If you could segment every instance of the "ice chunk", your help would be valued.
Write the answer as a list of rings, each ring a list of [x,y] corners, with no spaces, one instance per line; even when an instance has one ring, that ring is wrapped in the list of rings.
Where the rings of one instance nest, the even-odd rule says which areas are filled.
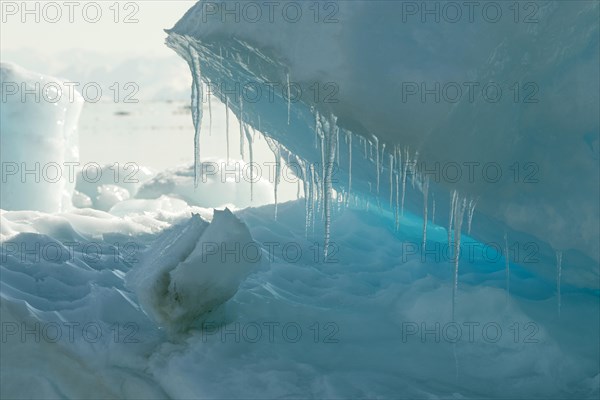
[[[110,209],[110,214],[120,217],[131,216],[136,214],[141,215],[146,215],[159,213],[164,214],[170,213],[175,214],[184,212],[191,209],[189,205],[184,200],[164,195],[156,199],[147,200],[145,199],[131,199],[119,202]]]
[[[75,186],[74,167],[79,158],[77,127],[78,118],[83,104],[83,98],[77,91],[71,90],[59,79],[28,71],[14,64],[0,63],[0,81],[2,100],[0,111],[0,158],[2,162],[2,188],[0,195],[1,208],[5,210],[35,210],[47,212],[59,212],[71,207],[71,197]]]
[[[106,211],[110,210],[113,206],[122,201],[130,199],[130,193],[125,189],[116,185],[103,185],[98,188],[98,193],[94,201],[94,207],[100,210]]]
[[[193,166],[185,166],[162,172],[144,184],[139,190],[136,197],[142,199],[156,199],[163,195],[169,195],[180,198],[191,205],[209,208],[214,207],[220,208],[225,205],[231,204],[238,208],[263,205],[272,203],[273,186],[266,177],[255,177],[256,182],[252,184],[253,198],[251,202],[251,184],[247,178],[250,174],[250,165],[242,161],[238,161],[228,165],[227,160],[215,159],[206,159],[201,163],[202,175],[199,187],[195,189],[193,179],[194,175]]]
[[[212,222],[209,224],[196,215],[180,225],[176,225],[159,236],[155,241],[139,266],[128,274],[127,279],[128,284],[136,293],[143,309],[159,324],[173,331],[182,331],[189,327],[201,316],[215,309],[228,300],[236,293],[239,285],[261,262],[262,253],[258,244],[254,242],[246,225],[228,210],[220,211],[216,210]]]
[[[134,163],[105,165],[101,167],[97,164],[91,163],[87,163],[77,174],[77,179],[75,189],[80,193],[89,197],[94,203],[98,193],[99,188],[104,185],[112,185],[120,187],[128,191],[131,196],[135,196],[140,187],[154,176],[154,172],[145,167],[141,167]]]
[[[72,202],[74,207],[81,208],[87,208],[92,207],[93,203],[91,198],[87,195],[76,190],[75,190],[72,197]]]

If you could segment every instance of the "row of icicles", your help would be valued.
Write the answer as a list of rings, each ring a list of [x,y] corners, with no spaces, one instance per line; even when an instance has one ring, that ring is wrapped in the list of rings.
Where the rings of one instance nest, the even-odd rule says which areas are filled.
[[[278,212],[278,188],[280,181],[282,152],[287,152],[289,165],[290,156],[294,157],[301,174],[305,203],[305,234],[307,238],[310,228],[314,232],[316,214],[320,213],[324,224],[324,241],[323,246],[324,258],[327,259],[330,245],[333,196],[332,174],[334,163],[340,163],[340,130],[336,123],[337,119],[333,114],[327,117],[312,109],[315,116],[314,139],[315,150],[320,147],[321,158],[320,171],[312,164],[295,156],[274,139],[264,135],[265,140],[275,157],[276,166],[274,182],[275,220]],[[423,193],[423,214],[422,247],[426,247],[429,209],[429,178],[417,170],[418,150],[411,156],[409,147],[402,148],[396,145],[388,154],[389,162],[389,206],[394,212],[394,227],[397,232],[400,228],[400,220],[404,215],[404,210],[407,180],[410,175],[412,189],[416,187]],[[477,200],[463,196],[455,190],[451,192],[447,232],[448,245],[453,251],[453,260],[454,266],[452,300],[452,319],[455,320],[456,301],[462,227],[465,212],[467,216],[467,234],[470,234]],[[191,44],[188,49],[193,80],[191,106],[193,122],[195,130],[194,145],[194,186],[198,187],[201,174],[200,149],[200,134],[201,130],[203,89],[199,55]],[[381,175],[384,171],[386,144],[379,145],[379,140],[375,135],[372,142],[361,135],[357,137],[364,150],[364,157],[374,162],[376,171],[375,195],[379,196]],[[244,158],[244,141],[248,142],[249,162],[253,164],[253,141],[257,131],[245,122],[243,98],[239,96],[240,115],[239,119],[240,155]],[[347,188],[340,195],[336,193],[336,204],[348,206],[352,195],[352,164],[353,134],[349,131],[344,131],[348,152],[348,179]],[[556,251],[558,315],[560,315],[561,307],[562,252]],[[507,303],[510,297],[510,265],[508,253],[508,239],[505,233],[505,262]],[[230,161],[229,112],[229,98],[226,97],[226,124],[227,160]],[[432,193],[431,223],[435,224],[436,201]],[[287,122],[289,126],[291,119],[291,96],[288,91]],[[212,106],[208,93],[209,130],[212,130]],[[250,168],[251,201],[253,198],[253,169]],[[300,185],[296,195],[300,198]],[[287,73],[288,90],[290,79]],[[368,210],[369,204],[368,199],[366,205]],[[260,132],[260,116],[258,129]],[[382,207],[378,199],[378,206]]]
[[[364,158],[374,162],[376,169],[376,179],[375,190],[379,195],[381,177],[385,170],[384,163],[386,144],[379,145],[379,140],[375,136],[372,141],[347,131],[343,132],[348,151],[348,181],[345,189],[333,196],[332,169],[335,163],[340,164],[340,129],[337,125],[335,116],[326,117],[313,110],[315,114],[315,148],[321,152],[321,165],[312,164],[295,155],[275,140],[265,135],[263,136],[274,155],[276,164],[274,183],[275,211],[275,219],[277,219],[278,201],[277,191],[281,175],[281,165],[283,154],[287,154],[287,163],[293,157],[300,174],[298,182],[297,198],[300,198],[300,181],[302,181],[305,206],[305,234],[307,238],[311,229],[313,236],[316,220],[318,214],[324,224],[324,257],[328,255],[331,233],[332,204],[337,204],[338,208],[350,206],[352,195],[352,159],[353,137],[357,138],[364,151]],[[389,205],[394,211],[394,227],[397,232],[400,228],[400,221],[404,214],[407,181],[413,189],[417,189],[423,194],[423,216],[422,245],[424,250],[427,242],[427,229],[429,221],[429,177],[417,170],[418,150],[411,156],[409,148],[395,146],[393,152],[387,154],[389,159]],[[450,194],[447,233],[448,246],[453,250],[453,273],[452,315],[453,321],[455,316],[462,227],[466,216],[467,234],[471,234],[473,217],[477,204],[477,198],[467,198],[454,189]],[[505,262],[507,303],[510,297],[510,268],[508,239],[505,233],[505,243],[504,256]],[[562,269],[562,252],[557,252],[557,278],[558,312],[560,316],[561,300],[560,284]],[[435,224],[436,201],[432,193],[431,212],[431,224]],[[248,127],[241,116],[244,130],[250,147],[252,142]],[[364,204],[369,209],[368,198]],[[354,204],[359,204],[355,195]],[[240,155],[244,156],[242,147]]]

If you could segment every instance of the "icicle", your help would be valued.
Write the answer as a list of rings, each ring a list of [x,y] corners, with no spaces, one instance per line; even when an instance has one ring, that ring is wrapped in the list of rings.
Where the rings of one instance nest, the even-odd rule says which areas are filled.
[[[477,200],[473,199],[471,199],[468,206],[467,213],[467,220],[468,224],[467,228],[467,232],[470,236],[471,230],[472,221],[473,217],[475,208],[477,204]]]
[[[392,208],[393,204],[393,186],[394,182],[393,179],[394,173],[393,175],[394,169],[394,155],[393,153],[389,155],[389,185],[390,195],[389,200],[390,208]]]
[[[278,210],[278,186],[280,182],[281,168],[281,146],[271,138],[265,135],[265,140],[273,153],[275,157],[275,166],[274,189],[275,213],[274,219],[277,220]]]
[[[250,131],[247,124],[243,124],[243,128],[247,141],[248,139],[248,144],[250,163],[250,185],[251,197],[251,201],[253,201],[253,196],[254,190],[253,192],[254,182],[254,174],[253,151],[253,139],[250,133]],[[243,140],[243,138],[240,139]]]
[[[301,191],[302,186],[302,182],[305,176],[304,171],[303,172],[301,161],[298,156],[294,156],[295,160],[296,161],[294,161],[297,166],[296,175],[295,173],[297,180],[297,189],[296,200],[298,200],[302,197],[300,193]]]
[[[315,111],[314,113],[315,115],[315,127],[314,129],[315,133],[314,140],[314,146],[316,150],[318,147],[318,137],[319,127],[318,129],[319,123],[319,113]]]
[[[310,224],[310,202],[312,199],[310,198],[309,187],[310,184],[308,175],[308,171],[305,164],[302,162],[303,183],[304,189],[305,213],[305,238],[308,238],[308,231]]]
[[[324,218],[323,205],[323,187],[321,179],[321,175],[315,170],[315,178],[316,192],[317,214],[321,214],[321,220],[325,219]]]
[[[396,147],[395,151],[397,156],[396,165],[395,181],[396,191],[395,214],[395,229],[397,232],[399,228],[400,206],[399,185],[400,176],[402,172],[401,168],[402,160],[401,153],[399,147]]]
[[[436,208],[435,197],[435,193],[432,193],[432,218],[431,216],[432,225],[436,224],[435,223],[435,214]]]
[[[190,69],[193,77],[191,100],[191,107],[193,122],[195,130],[194,143],[194,185],[196,189],[200,183],[201,167],[202,169],[200,158],[200,142],[202,115],[203,113],[202,106],[203,92],[202,79],[199,56],[194,47],[190,44],[188,47],[188,51],[190,58]]]
[[[454,234],[455,238],[454,245],[454,279],[452,299],[452,321],[455,321],[456,300],[456,296],[458,288],[458,274],[460,253],[461,231],[464,214],[466,206],[466,198],[462,198],[462,203],[459,198],[455,203],[455,207],[454,226]]]
[[[207,85],[208,91],[207,99],[208,103],[209,119],[209,136],[212,136],[212,111],[211,100],[212,94],[210,88],[211,88],[210,84],[211,86],[210,80]]]
[[[350,195],[352,188],[352,135],[353,134],[349,133],[347,134],[348,148],[349,163],[348,170],[348,195]]]
[[[325,167],[326,169],[325,162],[325,137],[324,135],[320,137],[321,145],[321,176],[325,176]]]
[[[429,177],[426,177],[423,183],[423,199],[424,203],[423,216],[423,230],[422,249],[425,250],[426,248],[427,230],[428,208],[428,197],[429,181]]]
[[[325,138],[325,150],[327,157],[327,164],[325,169],[325,173],[323,177],[325,226],[324,241],[324,259],[327,260],[331,233],[331,206],[333,186],[332,180],[332,176],[336,151],[336,137],[338,129],[336,123],[337,119],[333,114],[330,116],[329,129],[323,131]]]
[[[315,193],[315,188],[317,187],[316,182],[316,174],[315,170],[314,165],[310,165],[311,181],[310,189],[311,195],[311,203],[312,201],[311,209],[311,224],[313,237],[314,237],[315,219],[316,204],[318,196],[318,193]]]
[[[289,73],[286,74],[287,80],[287,124],[290,125],[291,109],[291,93],[290,78]]]
[[[321,177],[325,177],[326,175],[326,161],[325,156],[326,158],[325,151],[326,151],[325,146],[326,146],[325,142],[325,138],[326,134],[322,124],[321,122],[319,125],[319,132],[321,148]],[[321,217],[324,217],[323,213]]]
[[[340,147],[339,134],[339,130],[340,129],[336,130],[336,163],[339,168],[340,162]]]
[[[306,227],[306,236],[308,239],[308,231],[311,225],[312,217],[311,209],[313,204],[312,201],[312,181],[311,168],[305,166],[306,174],[306,182],[305,186],[307,202],[306,207],[307,214],[305,223]]]
[[[401,216],[405,215],[404,214],[405,192],[406,194],[406,182],[409,164],[409,151],[408,146],[405,150],[404,162],[402,166],[403,173],[402,174],[402,187],[401,208]]]
[[[414,190],[417,171],[417,165],[419,153],[418,151],[415,151],[414,159],[413,160],[411,169],[412,171],[412,180],[411,184]]]
[[[364,149],[364,158],[367,158],[367,143],[366,139],[363,138],[362,141],[363,141]]]
[[[558,315],[560,318],[561,312],[561,287],[562,265],[562,252],[560,251],[556,251],[556,255],[557,275],[557,299]]]
[[[454,189],[451,194],[451,197],[449,213],[449,222],[447,231],[448,241],[448,246],[451,247],[452,241],[452,231],[454,212],[457,199],[457,193]]]
[[[376,148],[376,161],[375,159],[376,166],[376,193],[379,194],[380,190],[380,161],[379,146],[379,142],[377,137],[374,137],[374,140]]]
[[[239,97],[240,109],[239,125],[240,143],[240,156],[242,157],[242,161],[244,158],[244,135],[243,130],[244,132],[243,124],[244,126],[243,111],[243,100],[242,96]]]
[[[505,233],[504,236],[505,252],[504,256],[505,260],[506,284],[506,296],[507,306],[508,306],[510,298],[510,272],[509,251],[507,233]]]
[[[226,143],[227,161],[228,165],[230,162],[230,146],[229,125],[229,100],[227,96],[226,99]]]

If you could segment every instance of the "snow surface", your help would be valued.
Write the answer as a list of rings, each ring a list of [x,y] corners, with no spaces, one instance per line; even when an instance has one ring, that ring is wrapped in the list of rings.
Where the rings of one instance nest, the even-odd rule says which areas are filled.
[[[164,216],[160,205],[142,221],[135,216],[120,218],[100,211],[82,210],[59,214],[17,211],[2,212],[2,225],[11,240],[3,240],[1,302],[3,324],[16,322],[17,333],[4,335],[2,370],[2,398],[141,398],[278,398],[282,397],[371,398],[505,397],[592,398],[598,395],[598,293],[564,284],[561,315],[558,319],[554,281],[532,273],[522,265],[512,264],[510,298],[506,299],[503,258],[490,262],[480,253],[460,263],[456,321],[462,329],[462,339],[453,344],[451,326],[452,262],[413,255],[405,245],[421,241],[421,220],[408,214],[400,238],[389,219],[376,213],[334,207],[336,252],[325,263],[318,248],[322,231],[305,238],[303,203],[299,201],[281,204],[276,222],[272,205],[236,212],[249,231],[227,211],[217,212],[211,224],[188,209]],[[200,280],[223,278],[234,287],[249,270],[241,263],[190,263],[201,255],[203,237],[217,242],[230,234],[245,242],[249,235],[262,246],[269,267],[255,269],[221,309],[191,323],[187,318],[207,304],[198,290]],[[53,261],[20,260],[6,243],[65,243],[71,241],[99,243],[106,256],[98,261],[85,257],[79,245],[71,257]],[[35,323],[58,323],[64,335],[54,344],[42,333],[38,344],[32,337],[22,341],[23,321],[35,332]],[[86,340],[80,329],[89,321],[100,326],[105,335],[97,341]],[[430,227],[430,245],[446,242],[445,229],[436,225]],[[175,281],[183,303],[193,301],[182,315],[175,299]],[[496,323],[503,331],[496,342],[494,327],[484,336],[482,326]],[[64,323],[79,322],[72,343]],[[136,253],[121,247],[114,258],[115,243],[138,245]],[[83,232],[93,227],[107,233],[94,238]],[[511,326],[518,322],[519,340],[515,340]],[[475,323],[471,342],[466,323]],[[407,326],[418,325],[418,333],[408,334]],[[114,337],[115,323],[121,328],[118,342]],[[169,270],[170,285],[159,277]],[[294,243],[293,251],[281,250],[288,243]],[[29,359],[44,360],[32,365]],[[436,337],[435,323],[441,326]]]

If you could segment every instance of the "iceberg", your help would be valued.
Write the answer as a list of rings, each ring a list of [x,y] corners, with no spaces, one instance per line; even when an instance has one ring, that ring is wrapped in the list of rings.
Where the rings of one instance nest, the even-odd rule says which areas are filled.
[[[555,253],[553,249],[572,250],[588,258],[588,269],[600,261],[598,242],[599,196],[598,144],[600,128],[597,113],[600,103],[598,91],[598,3],[585,1],[570,3],[551,1],[536,3],[534,17],[519,19],[504,7],[504,18],[490,19],[480,8],[452,21],[439,18],[441,4],[432,5],[439,13],[423,11],[417,3],[381,1],[279,2],[271,8],[258,5],[258,18],[247,18],[241,3],[233,1],[214,2],[198,1],[168,33],[167,44],[186,60],[197,76],[211,83],[211,91],[239,116],[242,111],[241,92],[257,101],[243,101],[243,122],[253,126],[308,163],[320,163],[320,153],[312,143],[316,113],[335,116],[340,130],[356,135],[379,156],[381,146],[416,149],[420,156],[415,168],[431,176],[431,197],[444,198],[452,189],[478,201],[477,213],[497,222],[497,231],[479,232],[475,225],[472,234],[482,240],[502,241],[504,227],[526,233],[548,247],[547,256]],[[379,185],[379,157],[353,158],[352,190],[376,201],[390,197],[389,189]],[[347,145],[339,149],[341,160],[336,166],[336,190],[349,192],[349,159],[351,151]],[[289,76],[293,78],[297,94],[289,115],[285,89]],[[314,97],[315,87],[323,92],[332,86],[331,98]],[[348,141],[358,154],[360,140]],[[198,58],[190,58],[190,46]],[[578,184],[569,185],[574,175]]]

